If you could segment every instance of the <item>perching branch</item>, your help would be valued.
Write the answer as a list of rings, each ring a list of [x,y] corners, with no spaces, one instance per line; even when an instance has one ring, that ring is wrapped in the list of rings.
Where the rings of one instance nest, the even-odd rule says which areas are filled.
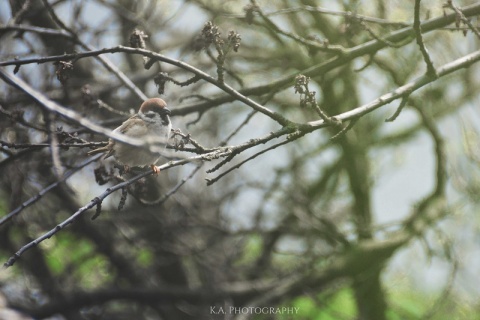
[[[148,170],[124,182],[108,188],[101,194],[93,199],[87,204],[79,209],[68,218],[46,233],[27,244],[21,248],[12,256],[8,260],[4,265],[5,268],[12,266],[21,256],[25,252],[34,247],[45,240],[50,238],[57,233],[65,228],[90,209],[99,205],[107,197],[114,192],[120,189],[125,188],[142,178],[153,174],[153,170]],[[224,156],[229,153],[228,150],[204,155],[202,155],[176,161],[171,161],[158,167],[161,169],[159,170],[164,171],[170,168],[185,164],[190,162],[204,160],[212,160]]]
[[[77,218],[90,209],[94,207],[99,207],[104,199],[117,190],[124,188],[134,183],[140,179],[149,175],[153,174],[153,171],[149,170],[138,175],[127,181],[118,184],[109,188],[100,195],[91,200],[89,203],[79,209],[67,219],[48,232],[29,243],[24,246],[13,255],[4,265],[6,267],[12,266],[24,252],[37,245],[41,242],[51,237],[64,228],[75,221]],[[232,154],[237,154],[258,144],[267,142],[273,139],[289,133],[290,129],[282,129],[274,133],[271,133],[262,138],[247,142],[234,147],[223,147],[208,153],[174,161],[170,161],[158,167],[162,171],[178,166],[193,162],[202,161],[209,161],[230,156]],[[97,209],[96,216],[99,213]]]
[[[323,120],[318,121],[314,121],[298,127],[287,127],[259,139],[255,139],[240,145],[233,147],[223,147],[209,153],[188,158],[176,161],[171,161],[159,167],[162,171],[172,167],[182,165],[194,161],[203,160],[207,161],[224,157],[230,157],[254,146],[260,144],[267,142],[275,138],[300,130],[299,133],[312,131],[329,125]],[[386,94],[370,103],[339,115],[335,117],[343,121],[357,118],[401,97],[407,92],[412,92],[435,80],[431,77],[425,75],[401,87],[390,93]],[[47,233],[23,247],[5,264],[7,267],[12,265],[25,251],[50,237],[74,221],[80,215],[84,212],[97,205],[110,194],[115,191],[135,182],[139,179],[153,173],[149,171],[127,181],[110,188],[85,206],[81,208],[69,218]],[[467,56],[461,58],[445,65],[438,69],[438,77],[442,77],[460,69],[465,68],[480,60],[480,50]],[[54,111],[63,114],[63,108],[40,96],[36,98],[40,101],[47,104]],[[0,68],[0,77],[4,74]],[[71,113],[65,113],[70,115],[75,118]],[[73,112],[70,109],[65,111]],[[113,135],[109,133],[106,135]]]

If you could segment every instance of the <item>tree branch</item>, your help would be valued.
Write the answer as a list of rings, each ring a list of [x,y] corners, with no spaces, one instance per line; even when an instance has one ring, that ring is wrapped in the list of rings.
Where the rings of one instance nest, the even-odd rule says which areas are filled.
[[[21,205],[0,219],[0,226],[4,224],[20,213],[26,208],[40,200],[44,196],[49,192],[59,185],[59,184],[64,182],[69,179],[72,175],[86,166],[98,160],[102,156],[100,155],[87,159],[74,168],[68,171],[58,180],[48,186],[42,190],[37,194],[21,204]]]
[[[422,34],[422,30],[420,19],[420,4],[421,0],[415,0],[414,13],[414,21],[413,28],[415,32],[416,40],[417,45],[419,46],[424,60],[427,66],[427,75],[434,77],[436,77],[436,71],[433,65],[433,63],[426,47],[423,40]]]
[[[430,83],[434,82],[437,79],[426,75],[424,75],[394,90],[389,93],[385,94],[373,101],[364,105],[335,116],[339,120],[344,121],[360,117],[372,111],[404,96],[404,95],[415,91]],[[439,79],[461,69],[466,68],[480,60],[480,51],[477,51],[470,54],[446,64],[436,70]],[[322,120],[308,122],[306,125],[315,129],[328,126],[329,124]]]

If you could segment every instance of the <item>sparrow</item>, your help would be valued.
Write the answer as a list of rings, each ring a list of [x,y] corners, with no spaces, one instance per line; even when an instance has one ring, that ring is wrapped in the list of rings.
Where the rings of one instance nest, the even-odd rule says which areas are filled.
[[[120,126],[113,130],[113,132],[123,134],[129,137],[140,139],[154,139],[166,145],[169,138],[172,126],[169,116],[170,112],[165,101],[159,98],[152,98],[143,102],[140,107],[138,113],[123,122]],[[107,145],[90,151],[86,154],[91,155],[105,153],[105,159],[112,156],[119,162],[128,168],[137,166],[142,167],[149,164],[155,174],[159,174],[160,170],[155,164],[160,157],[160,154],[151,152],[147,149],[122,143],[110,139]]]

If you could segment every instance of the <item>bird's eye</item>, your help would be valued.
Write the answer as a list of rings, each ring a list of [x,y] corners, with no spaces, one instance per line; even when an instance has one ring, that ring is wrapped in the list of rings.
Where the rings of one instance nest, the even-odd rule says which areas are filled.
[[[149,112],[144,115],[149,118],[154,118],[155,117],[155,113]]]

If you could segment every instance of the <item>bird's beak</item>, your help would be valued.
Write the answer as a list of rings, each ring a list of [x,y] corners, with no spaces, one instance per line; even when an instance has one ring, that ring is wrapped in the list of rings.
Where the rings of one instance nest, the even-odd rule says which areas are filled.
[[[164,106],[163,111],[168,115],[172,114],[171,113],[170,108],[169,110],[166,106],[165,108]]]

